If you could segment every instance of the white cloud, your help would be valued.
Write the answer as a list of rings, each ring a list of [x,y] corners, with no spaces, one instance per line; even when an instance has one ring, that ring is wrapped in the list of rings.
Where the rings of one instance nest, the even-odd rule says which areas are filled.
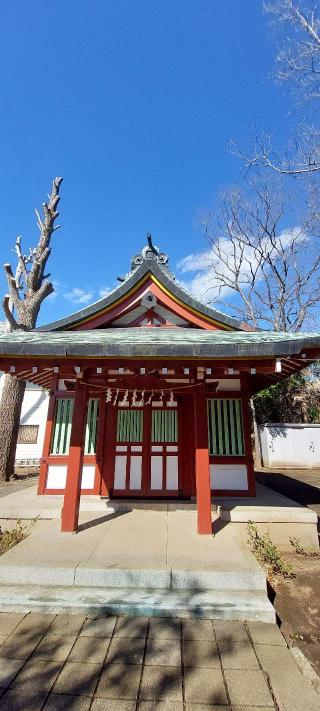
[[[94,295],[94,291],[75,287],[68,291],[63,294],[64,298],[65,298],[75,304],[86,304],[91,301]]]
[[[212,275],[209,269],[208,270],[202,271],[197,272],[193,278],[189,280],[183,280],[179,279],[179,283],[182,287],[193,295],[198,299],[204,303],[208,303],[214,300],[215,293],[214,288],[212,284]],[[228,291],[227,289],[224,291]]]
[[[188,255],[181,260],[177,265],[181,273],[186,273],[191,271],[202,270],[207,269],[212,263],[212,253],[210,249],[206,251]]]
[[[219,258],[210,250],[190,254],[183,258],[177,265],[178,269],[182,275],[195,273],[191,278],[180,280],[181,285],[205,303],[215,300],[218,296],[216,288],[213,282],[212,266],[218,263]],[[250,268],[258,267],[257,256],[254,252],[254,249],[248,246],[244,252],[240,270],[240,277],[245,285],[246,279],[250,280]],[[220,241],[220,246],[226,262],[222,268],[227,278],[229,275],[232,279],[232,268],[234,264],[234,247],[230,240],[223,238]],[[284,230],[279,234],[278,241],[278,245],[284,248],[290,244],[293,238],[300,240],[306,239],[305,233],[298,227]],[[226,300],[233,290],[225,286],[220,292],[219,296],[219,300]],[[260,244],[266,252],[268,249],[269,238],[262,239]],[[230,272],[228,276],[228,265],[230,268]]]
[[[52,283],[54,288],[54,292],[49,295],[48,298],[51,301],[55,301],[57,298],[60,292],[60,289],[61,285],[59,281],[53,280],[52,279]]]
[[[177,266],[182,274],[197,272],[189,279],[178,280],[182,286],[204,303],[208,303],[213,301],[218,294],[213,284],[213,277],[211,268],[217,260],[210,249],[206,251],[188,255],[179,262]],[[226,287],[219,295],[225,297],[230,290]],[[226,243],[225,247],[227,247],[227,240],[222,240]]]
[[[106,286],[104,286],[100,288],[98,292],[100,298],[103,298],[107,296],[111,293],[112,290],[108,287]]]

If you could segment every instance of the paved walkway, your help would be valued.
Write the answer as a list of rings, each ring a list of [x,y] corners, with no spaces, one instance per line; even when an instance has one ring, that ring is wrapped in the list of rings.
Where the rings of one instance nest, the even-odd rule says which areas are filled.
[[[319,697],[312,684],[300,672],[277,626],[258,622],[243,623],[221,621],[115,617],[86,618],[81,616],[2,613],[0,619],[0,711],[90,711],[149,711],[153,710],[170,711],[267,711],[280,708],[284,711],[319,711]]]

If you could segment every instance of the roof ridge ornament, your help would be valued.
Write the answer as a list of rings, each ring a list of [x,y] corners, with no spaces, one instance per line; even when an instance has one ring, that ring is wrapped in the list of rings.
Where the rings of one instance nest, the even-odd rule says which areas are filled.
[[[152,252],[155,254],[159,255],[159,248],[153,245],[152,236],[150,232],[148,232],[147,235],[147,239],[148,245]],[[143,248],[146,249],[146,248],[147,247]]]
[[[160,251],[160,250],[157,246],[153,244],[152,236],[149,231],[147,234],[147,245],[144,246],[140,253],[134,256],[131,261],[131,268],[129,272],[123,277],[118,277],[118,281],[124,282],[145,262],[153,261],[160,265],[162,268],[170,278],[175,279],[175,278],[171,271],[169,270],[168,265],[169,260],[168,255]]]

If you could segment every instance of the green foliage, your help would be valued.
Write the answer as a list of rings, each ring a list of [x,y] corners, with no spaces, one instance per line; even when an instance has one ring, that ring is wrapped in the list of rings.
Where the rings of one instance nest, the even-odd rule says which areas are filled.
[[[317,369],[310,367],[283,380],[259,392],[254,398],[254,404],[257,423],[261,425],[268,423],[300,422],[319,423],[320,419],[319,375]]]
[[[248,543],[253,553],[260,562],[268,567],[269,571],[274,575],[281,575],[286,578],[294,576],[291,565],[284,560],[277,546],[272,542],[269,531],[263,534],[258,533],[257,525],[252,521],[248,521],[247,527],[248,537]]]
[[[29,535],[32,526],[34,522],[26,524],[22,524],[21,520],[17,520],[15,528],[11,530],[2,531],[0,526],[0,555],[3,554],[11,548],[20,542]]]

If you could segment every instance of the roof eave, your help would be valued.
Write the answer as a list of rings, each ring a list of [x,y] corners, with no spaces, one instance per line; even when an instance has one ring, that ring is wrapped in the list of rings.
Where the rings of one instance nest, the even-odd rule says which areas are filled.
[[[203,360],[208,359],[222,358],[231,359],[298,356],[307,349],[320,348],[320,335],[311,336],[303,335],[299,338],[278,341],[266,340],[260,343],[255,342],[233,343],[193,343],[155,342],[146,343],[145,341],[129,342],[122,341],[110,343],[70,342],[51,343],[49,342],[33,343],[32,341],[16,342],[9,339],[1,343],[0,349],[4,348],[4,353],[0,354],[0,358],[17,357],[33,357],[66,358],[70,357],[83,358],[114,358],[123,359],[182,358]]]

